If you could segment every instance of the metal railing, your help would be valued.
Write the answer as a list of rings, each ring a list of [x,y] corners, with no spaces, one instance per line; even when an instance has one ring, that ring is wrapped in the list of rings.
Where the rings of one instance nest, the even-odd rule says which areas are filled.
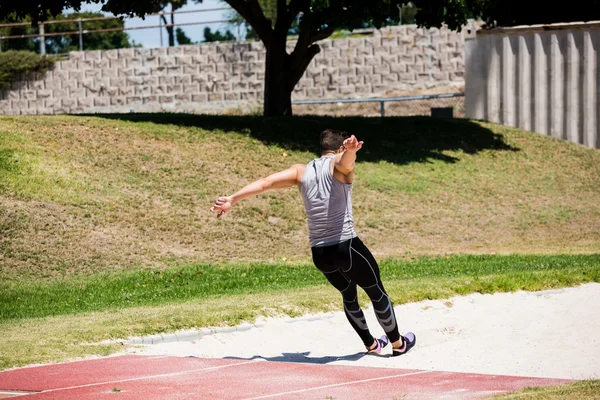
[[[8,39],[39,38],[40,46],[40,53],[45,55],[45,38],[48,37],[70,35],[78,34],[80,51],[83,51],[83,35],[93,33],[123,31],[145,29],[161,29],[161,45],[162,43],[162,28],[219,23],[227,23],[231,20],[219,20],[203,21],[168,24],[163,24],[161,17],[165,15],[178,14],[198,13],[216,11],[232,10],[231,7],[214,8],[193,10],[167,11],[163,11],[148,15],[148,17],[159,16],[159,24],[157,25],[111,28],[91,30],[83,30],[83,23],[87,21],[94,21],[114,19],[121,19],[122,17],[113,16],[58,20],[54,20],[43,22],[38,25],[38,33],[4,36],[0,35],[0,51],[2,51],[2,39]],[[77,23],[79,29],[72,31],[45,33],[45,25],[54,24],[60,23]],[[0,24],[0,28],[6,27],[23,26],[32,26],[28,21],[23,23],[10,23]]]
[[[380,113],[381,117],[385,117],[385,103],[388,102],[414,101],[419,100],[429,100],[450,98],[465,97],[465,93],[452,93],[448,94],[422,95],[397,97],[383,97],[359,99],[333,99],[311,100],[300,100],[292,101],[292,104],[304,105],[309,104],[325,104],[332,103],[336,104],[341,103],[355,103],[376,102],[380,102]]]

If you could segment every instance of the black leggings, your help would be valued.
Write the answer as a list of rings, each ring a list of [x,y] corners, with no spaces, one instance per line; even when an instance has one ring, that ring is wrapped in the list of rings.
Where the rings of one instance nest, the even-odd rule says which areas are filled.
[[[400,336],[392,303],[383,286],[378,265],[372,254],[359,238],[355,238],[333,245],[321,247],[311,247],[314,265],[321,271],[332,285],[342,293],[345,314],[348,320],[363,342],[365,346],[372,346],[374,339],[369,330],[362,310],[357,299],[357,284],[365,291],[371,300],[379,323],[392,343],[399,340]]]

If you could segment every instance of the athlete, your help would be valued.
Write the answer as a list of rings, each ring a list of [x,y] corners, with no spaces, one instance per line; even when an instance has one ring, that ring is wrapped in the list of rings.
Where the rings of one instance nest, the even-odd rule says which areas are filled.
[[[342,131],[327,129],[320,134],[321,157],[312,160],[307,165],[297,164],[247,185],[231,196],[218,197],[210,212],[218,211],[217,218],[223,217],[238,201],[270,190],[287,188],[298,186],[303,199],[308,222],[310,247],[314,264],[324,275],[329,282],[342,294],[345,315],[367,349],[367,353],[380,353],[391,341],[392,345],[392,357],[406,354],[416,344],[416,338],[412,331],[402,336],[399,331],[392,303],[383,286],[378,265],[372,254],[359,238],[354,229],[354,222],[352,210],[352,192],[356,155],[364,144],[354,136]],[[371,300],[378,322],[386,334],[377,340],[371,335],[362,310],[357,300],[357,284],[365,291]]]

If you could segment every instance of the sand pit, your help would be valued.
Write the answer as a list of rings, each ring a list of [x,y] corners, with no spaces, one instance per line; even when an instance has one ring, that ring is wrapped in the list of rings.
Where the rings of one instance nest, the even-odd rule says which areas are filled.
[[[443,300],[426,301],[395,306],[401,332],[412,331],[417,335],[417,345],[409,354],[399,357],[389,358],[390,349],[380,356],[364,355],[362,344],[341,312],[308,315],[298,318],[270,318],[232,328],[181,332],[169,335],[132,339],[129,343],[141,345],[128,349],[129,353],[193,357],[250,359],[262,358],[266,360],[393,368],[399,368],[552,378],[577,379],[600,378],[600,284],[593,283],[571,288],[534,292],[501,293],[490,295],[475,294]],[[371,309],[365,309],[367,321],[374,335],[382,334]]]

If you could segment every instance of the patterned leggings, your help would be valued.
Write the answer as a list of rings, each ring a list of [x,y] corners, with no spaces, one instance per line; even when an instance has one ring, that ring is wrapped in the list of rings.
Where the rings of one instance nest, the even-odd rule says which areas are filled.
[[[391,342],[399,340],[400,336],[392,303],[383,286],[378,265],[372,254],[359,238],[355,238],[333,245],[311,248],[314,264],[325,276],[332,285],[342,293],[345,314],[350,324],[360,337],[365,346],[372,346],[374,339],[369,330],[362,310],[357,299],[357,284],[365,291],[371,300],[378,321]]]

